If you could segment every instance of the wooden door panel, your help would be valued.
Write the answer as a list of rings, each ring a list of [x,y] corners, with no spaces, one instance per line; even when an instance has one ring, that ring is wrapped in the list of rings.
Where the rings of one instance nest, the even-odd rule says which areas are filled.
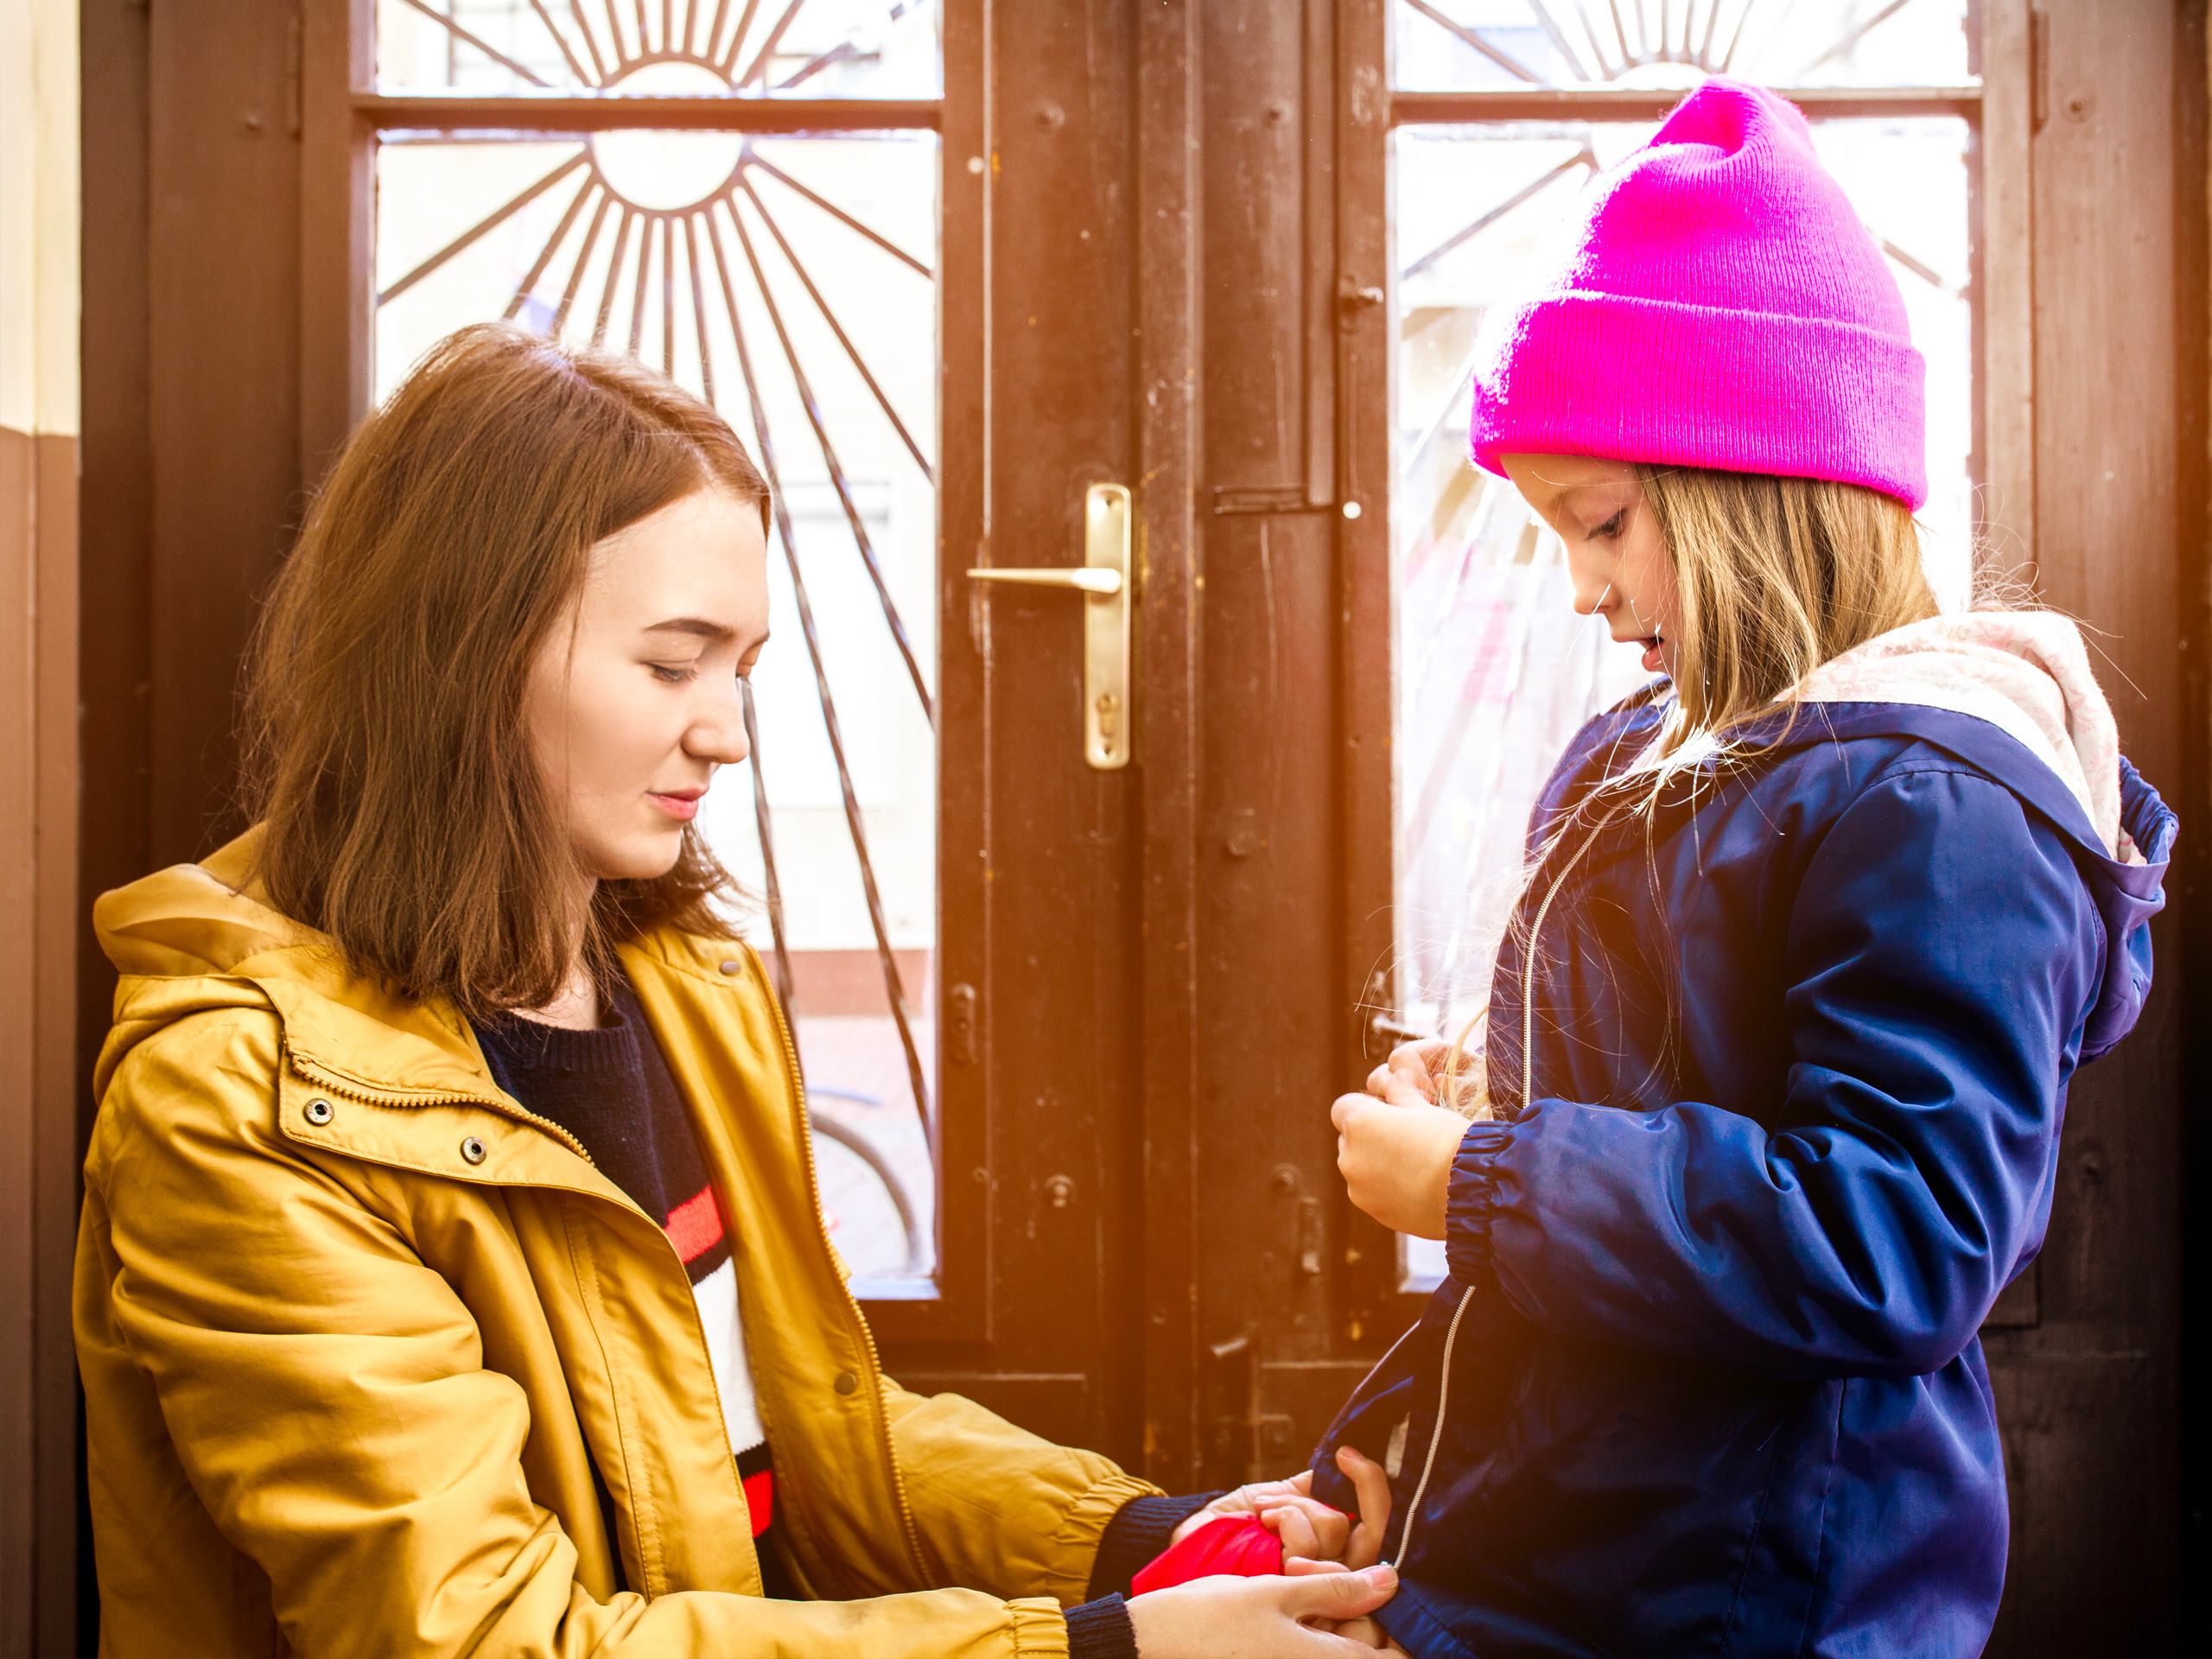
[[[1338,716],[1340,485],[1338,479],[1335,4],[1227,3],[1205,9],[1204,272],[1205,635],[1199,928],[1204,977],[1199,1132],[1202,1159],[1200,1331],[1208,1351],[1206,1482],[1232,1483],[1295,1467],[1337,1402],[1338,1277],[1346,1212],[1326,1106],[1348,1077],[1338,905],[1341,731]]]
[[[2175,8],[2068,0],[2043,6],[2043,124],[2033,142],[2037,582],[2045,601],[2084,620],[2127,753],[2183,815],[2185,838],[2195,835],[2202,760],[2185,753],[2180,633],[2202,616],[2201,542],[2183,517],[2184,491],[2199,486],[2177,436],[2202,387],[2183,382],[2180,347],[2204,302],[2204,272],[2183,257],[2187,217],[2202,213],[2204,171],[2178,178],[2181,134],[2202,120],[2204,45],[2180,58]],[[1990,1654],[2162,1650],[2172,1639],[2181,1494],[2178,1486],[2182,1071],[2185,1017],[2183,929],[2192,925],[2187,848],[2153,931],[2158,980],[2137,1030],[2113,1054],[2082,1071],[2071,1091],[2048,1236],[2037,1270],[2038,1323],[1985,1338],[2006,1452],[2014,1529],[2005,1597]]]
[[[1039,1433],[1135,1457],[1133,1245],[1142,1224],[1135,1179],[1134,772],[1093,772],[1082,757],[1082,597],[1065,591],[969,584],[971,565],[1080,565],[1084,493],[1091,482],[1129,482],[1134,445],[1129,69],[1131,18],[1118,6],[956,7],[948,9],[944,198],[946,489],[940,523],[940,882],[944,995],[951,1007],[973,993],[973,1042],[947,1033],[940,1072],[949,1126],[944,1190],[947,1215],[983,1213],[982,1306],[951,1325],[891,1305],[873,1310],[893,1375],[970,1395]],[[973,1154],[952,1156],[953,1124],[964,1124]]]

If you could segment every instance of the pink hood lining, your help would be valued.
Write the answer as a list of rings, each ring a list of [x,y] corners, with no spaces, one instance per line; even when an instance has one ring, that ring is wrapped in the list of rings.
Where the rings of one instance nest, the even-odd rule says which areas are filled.
[[[1898,702],[1942,709],[1985,720],[2014,737],[2045,764],[2081,803],[2107,852],[2121,863],[2140,865],[2145,861],[2120,826],[2119,741],[2114,717],[2090,666],[2081,630],[2071,619],[2048,611],[1974,612],[1936,618],[1891,631],[1830,660],[1799,683],[1794,700],[1810,703],[1850,702]]]

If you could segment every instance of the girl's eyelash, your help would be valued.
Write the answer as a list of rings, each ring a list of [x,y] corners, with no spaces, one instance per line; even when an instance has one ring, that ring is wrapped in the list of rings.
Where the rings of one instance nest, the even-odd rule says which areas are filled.
[[[664,683],[675,684],[683,683],[696,677],[696,669],[691,665],[673,666],[663,664],[649,664],[655,677]]]
[[[1627,508],[1624,507],[1590,532],[1593,538],[1611,537],[1618,534],[1624,527]]]

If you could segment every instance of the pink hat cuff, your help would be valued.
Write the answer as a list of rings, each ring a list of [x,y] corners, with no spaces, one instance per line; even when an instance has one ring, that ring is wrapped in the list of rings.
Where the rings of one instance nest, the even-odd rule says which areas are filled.
[[[1491,347],[1475,377],[1471,439],[1474,461],[1494,474],[1506,454],[1573,454],[1620,461],[1826,479],[1872,487],[1917,510],[1926,500],[1923,356],[1897,335],[1838,320],[1721,308],[1615,294],[1570,290],[1495,311],[1484,321]]]

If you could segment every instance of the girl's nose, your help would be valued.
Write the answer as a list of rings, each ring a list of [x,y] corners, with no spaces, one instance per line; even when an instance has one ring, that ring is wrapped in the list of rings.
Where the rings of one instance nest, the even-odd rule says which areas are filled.
[[[1573,611],[1577,615],[1588,616],[1595,614],[1603,609],[1611,594],[1611,583],[1605,584],[1592,595],[1581,584],[1577,583],[1573,603]]]

